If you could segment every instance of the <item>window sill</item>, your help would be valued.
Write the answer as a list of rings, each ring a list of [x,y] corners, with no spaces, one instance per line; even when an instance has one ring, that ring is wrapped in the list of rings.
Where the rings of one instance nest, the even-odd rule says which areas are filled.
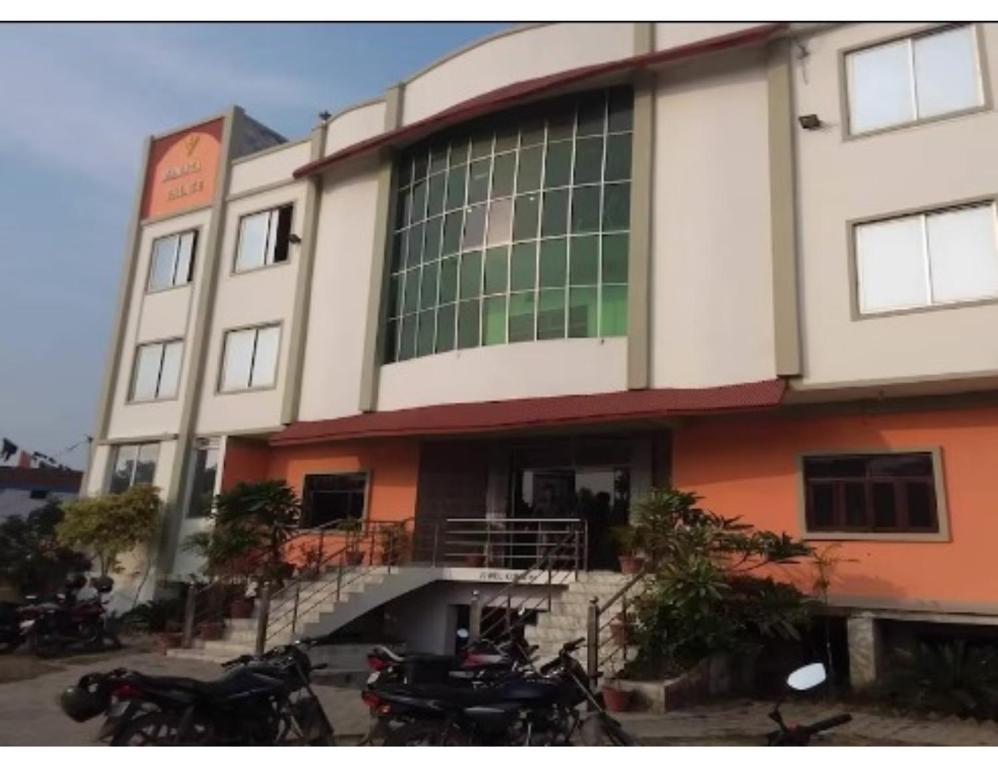
[[[947,531],[942,531],[921,533],[913,532],[880,533],[874,532],[823,532],[804,532],[801,537],[805,541],[870,541],[928,543],[944,543],[952,541]]]
[[[224,390],[221,389],[217,390],[216,395],[236,395],[241,394],[266,392],[278,389],[277,383],[271,385],[238,389]]]
[[[147,287],[146,291],[146,295],[153,295],[164,294],[184,288],[190,288],[193,284],[193,280],[184,283],[158,288]]]
[[[854,133],[850,129],[846,128],[844,133],[843,140],[848,142],[919,127],[933,124],[986,112],[991,110],[991,104],[986,102],[982,104],[955,111],[882,127]]]
[[[294,262],[289,258],[284,261],[243,269],[232,268],[230,272],[230,277],[235,277],[263,272],[274,269],[291,265]]]

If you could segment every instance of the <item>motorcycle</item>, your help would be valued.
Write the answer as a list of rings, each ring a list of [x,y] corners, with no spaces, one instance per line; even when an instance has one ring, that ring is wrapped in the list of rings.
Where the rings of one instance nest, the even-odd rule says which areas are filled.
[[[242,656],[222,664],[227,673],[217,680],[203,681],[189,678],[150,676],[126,669],[87,675],[63,692],[60,701],[63,711],[78,723],[105,714],[97,739],[112,746],[227,745],[293,745],[330,746],[335,744],[334,730],[310,684],[310,673],[326,665],[312,665],[305,650],[316,642],[307,640],[274,648],[260,656]]]
[[[90,651],[122,648],[121,643],[108,621],[105,602],[101,597],[111,591],[113,584],[110,579],[96,578],[90,581],[96,590],[94,597],[78,599],[77,594],[86,584],[86,579],[81,576],[67,581],[65,592],[43,601],[31,596],[27,596],[28,604],[18,610],[20,642],[26,642],[31,650],[41,658],[51,658],[69,649],[85,650]]]
[[[850,722],[853,718],[847,713],[833,716],[808,725],[787,725],[780,710],[782,704],[786,697],[786,693],[778,699],[768,717],[776,723],[778,729],[766,734],[767,746],[807,746],[814,735]],[[797,669],[788,676],[786,683],[788,689],[796,691],[812,690],[826,681],[826,670],[822,663],[813,663]]]
[[[24,642],[24,636],[20,624],[21,620],[19,614],[20,606],[16,604],[7,602],[0,602],[0,654],[11,653]]]
[[[599,697],[592,692],[589,676],[572,654],[586,641],[580,639],[563,646],[557,657],[537,669],[530,665],[512,664],[507,671],[489,677],[456,682],[449,676],[436,682],[408,683],[393,678],[383,683],[379,677],[369,680],[363,695],[375,719],[368,741],[377,743],[379,735],[386,746],[420,745],[433,746],[467,745],[472,746],[496,745],[515,746],[567,745],[577,741],[631,746],[637,743],[606,711]],[[582,711],[582,705],[587,705],[588,712]]]

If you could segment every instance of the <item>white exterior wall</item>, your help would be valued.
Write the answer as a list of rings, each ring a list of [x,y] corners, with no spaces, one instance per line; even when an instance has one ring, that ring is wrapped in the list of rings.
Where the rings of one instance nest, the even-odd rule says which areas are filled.
[[[232,165],[229,187],[229,195],[237,195],[256,188],[286,183],[290,180],[295,169],[309,162],[311,145],[309,138],[293,143],[283,144],[237,160]]]
[[[347,110],[332,118],[327,125],[326,132],[325,154],[332,154],[346,147],[380,134],[385,131],[385,111],[386,107],[384,101],[379,101],[363,105]]]

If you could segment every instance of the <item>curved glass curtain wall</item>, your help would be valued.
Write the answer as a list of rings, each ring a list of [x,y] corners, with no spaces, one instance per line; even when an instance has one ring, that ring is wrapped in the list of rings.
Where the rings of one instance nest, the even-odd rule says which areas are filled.
[[[386,317],[386,362],[392,362],[461,348],[560,338],[626,335],[633,92],[627,87],[580,94],[497,115],[432,138],[402,155],[395,169],[396,188]]]

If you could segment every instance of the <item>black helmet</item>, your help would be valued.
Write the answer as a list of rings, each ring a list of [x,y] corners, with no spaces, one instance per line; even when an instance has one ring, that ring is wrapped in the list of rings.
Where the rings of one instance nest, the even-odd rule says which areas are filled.
[[[65,689],[60,696],[60,705],[64,712],[76,722],[83,722],[103,713],[110,702],[110,686],[106,677],[102,675],[91,674],[81,678],[77,685],[71,686]]]

